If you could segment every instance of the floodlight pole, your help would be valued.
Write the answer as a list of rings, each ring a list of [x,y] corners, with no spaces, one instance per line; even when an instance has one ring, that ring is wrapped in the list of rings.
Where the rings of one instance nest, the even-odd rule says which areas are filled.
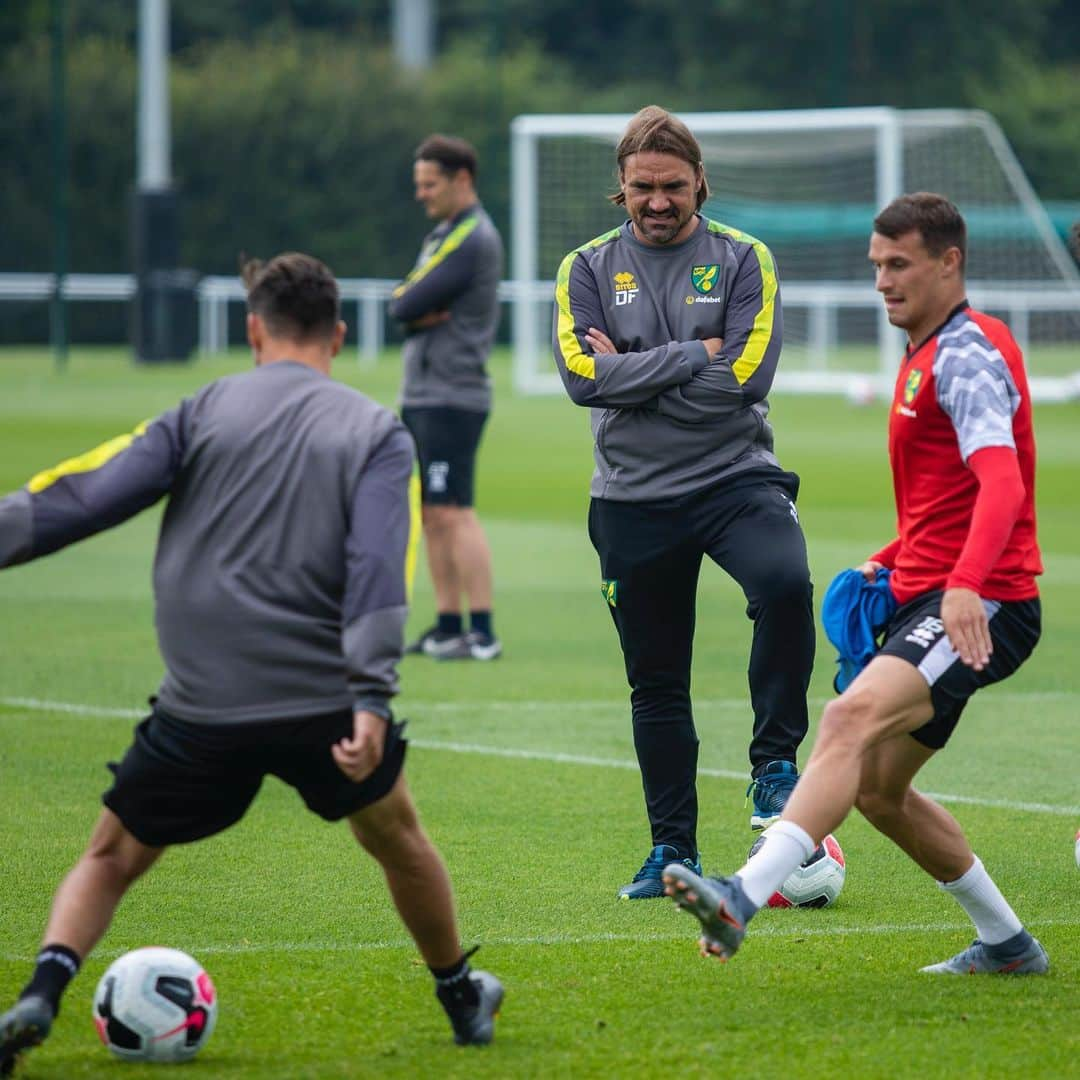
[[[137,179],[139,192],[167,190],[171,185],[170,145],[171,139],[168,76],[169,44],[169,0],[139,0],[138,47]]]
[[[154,362],[186,359],[190,352],[186,338],[187,310],[193,302],[193,290],[179,271],[179,202],[171,171],[171,133],[169,95],[169,0],[139,0],[138,43],[137,171],[132,220],[132,247],[136,286],[132,323],[134,354],[137,361]]]
[[[430,67],[434,50],[434,12],[435,0],[394,0],[392,7],[392,37],[395,56],[401,66],[411,71],[425,71]]]
[[[68,142],[67,127],[65,40],[66,28],[66,0],[51,0],[50,11],[51,150],[52,164],[52,215],[54,287],[50,305],[50,338],[57,370],[66,367],[68,355],[68,325],[65,289],[69,258]]]

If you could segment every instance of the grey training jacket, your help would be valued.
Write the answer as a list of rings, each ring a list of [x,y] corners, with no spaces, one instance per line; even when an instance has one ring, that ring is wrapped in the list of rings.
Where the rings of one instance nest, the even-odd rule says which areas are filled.
[[[391,316],[405,324],[408,335],[403,350],[404,370],[400,401],[402,407],[449,407],[478,412],[489,412],[492,400],[491,380],[486,368],[499,318],[497,291],[502,272],[504,250],[497,230],[480,204],[476,204],[435,227],[426,237],[413,270],[394,291],[389,310]],[[421,316],[448,310],[450,319],[424,329],[412,326]]]
[[[413,442],[397,417],[362,394],[302,364],[282,360],[215,381],[158,418],[31,479],[24,488],[0,500],[0,567],[35,559],[120,522],[168,495],[158,541],[153,578],[158,639],[166,670],[158,695],[161,707],[171,715],[193,722],[236,722],[304,717],[356,706],[389,716],[389,699],[396,693],[406,607],[406,555],[412,524],[408,491],[414,464]]]
[[[645,246],[634,237],[630,221],[567,254],[557,272],[553,354],[566,391],[575,403],[591,407],[595,468],[590,490],[593,497],[621,501],[650,501],[688,495],[753,467],[777,467],[766,398],[776,370],[782,339],[782,318],[777,276],[771,253],[759,240],[717,222],[699,217],[697,230],[684,242],[670,246]],[[618,353],[593,356],[584,338],[590,326],[605,331]],[[724,342],[721,354],[709,361],[702,339],[721,336]]]

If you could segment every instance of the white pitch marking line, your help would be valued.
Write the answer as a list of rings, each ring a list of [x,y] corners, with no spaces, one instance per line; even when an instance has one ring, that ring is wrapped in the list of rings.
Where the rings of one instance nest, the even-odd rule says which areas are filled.
[[[498,747],[479,744],[420,739],[409,739],[410,743],[419,749],[515,759],[628,770],[638,770],[638,764],[633,761],[557,752]],[[1067,817],[1080,817],[1080,806],[997,799],[938,792],[924,792],[927,796],[938,801]],[[0,706],[78,715],[88,715],[126,719],[146,716],[146,710],[101,707],[17,697],[0,697]],[[722,779],[746,780],[746,772],[699,767],[697,775]]]
[[[506,699],[467,703],[463,702],[429,701],[409,699],[406,695],[403,700],[407,706],[434,712],[475,712],[483,710],[506,711],[516,710],[525,712],[530,711],[556,710],[565,712],[609,710],[629,711],[629,700],[598,699],[563,702]],[[999,691],[986,694],[986,699],[1021,703],[1054,700],[1077,699],[1080,695],[1070,691]],[[694,706],[698,713],[706,709],[752,711],[748,698],[694,698]],[[833,698],[829,697],[808,698],[808,705],[821,709]]]
[[[797,924],[789,927],[755,925],[752,936],[756,938],[799,939],[809,937],[876,936],[892,934],[968,933],[971,929],[970,923],[892,924],[875,924],[863,926],[812,926],[804,924],[804,919],[816,919],[817,912],[785,912],[777,916],[782,920],[795,919]],[[231,943],[184,947],[194,955],[238,955],[268,953],[341,953],[415,949],[415,944],[407,939],[365,942],[333,942]],[[484,946],[528,947],[537,946],[570,946],[630,942],[685,942],[693,939],[693,932],[601,932],[592,934],[543,934],[515,937],[483,937]],[[1025,926],[1030,928],[1075,927],[1076,920],[1063,919],[1026,920]],[[7,962],[25,962],[33,959],[33,954],[0,954],[0,960]],[[123,949],[105,949],[96,954],[103,959],[122,955]]]

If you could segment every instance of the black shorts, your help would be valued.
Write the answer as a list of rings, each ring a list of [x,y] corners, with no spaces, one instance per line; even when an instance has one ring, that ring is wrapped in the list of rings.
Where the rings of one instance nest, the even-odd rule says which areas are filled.
[[[962,662],[948,640],[940,617],[942,592],[935,591],[918,597],[898,608],[888,626],[880,654],[896,656],[914,665],[929,685],[934,714],[929,722],[911,733],[916,740],[933,750],[943,748],[953,732],[969,698],[979,689],[1005,679],[1018,669],[1031,653],[1039,639],[1041,631],[1041,605],[1038,599],[1006,602],[985,600],[993,649],[989,663],[983,670],[977,671]]]
[[[373,774],[361,783],[354,783],[341,772],[331,755],[330,746],[353,732],[352,710],[299,719],[246,723],[190,723],[167,715],[155,706],[153,713],[136,726],[133,742],[120,763],[108,763],[115,776],[113,785],[103,796],[103,802],[141,843],[156,847],[193,841],[219,833],[241,819],[257,793],[265,774],[274,775],[296,789],[310,809],[328,821],[336,821],[380,799],[390,792],[403,766],[406,742],[402,736],[403,724],[389,725],[382,762]]]
[[[476,455],[488,414],[449,407],[403,407],[400,416],[416,442],[420,466],[422,501],[429,504],[469,507],[473,506]]]

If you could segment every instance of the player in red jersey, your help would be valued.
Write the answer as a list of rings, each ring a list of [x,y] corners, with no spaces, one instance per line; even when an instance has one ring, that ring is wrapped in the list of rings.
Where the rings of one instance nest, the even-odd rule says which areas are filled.
[[[726,959],[740,946],[748,919],[855,806],[960,903],[975,925],[977,941],[951,959],[921,969],[933,973],[1043,973],[1049,969],[1045,950],[1025,929],[978,859],[951,813],[910,786],[921,767],[946,744],[970,696],[979,688],[1009,677],[1030,654],[1039,637],[1041,620],[1036,576],[1042,569],[1036,537],[1034,503],[1035,456],[1030,398],[1021,351],[1003,322],[969,308],[965,298],[966,227],[956,207],[941,195],[918,193],[893,200],[875,219],[868,255],[891,323],[905,330],[909,339],[890,410],[889,445],[900,535],[858,567],[869,582],[881,567],[890,571],[890,587],[898,605],[879,651],[845,691],[824,709],[811,757],[781,817],[754,858],[729,879],[703,878],[677,863],[665,871],[666,892],[702,922],[702,952]]]

